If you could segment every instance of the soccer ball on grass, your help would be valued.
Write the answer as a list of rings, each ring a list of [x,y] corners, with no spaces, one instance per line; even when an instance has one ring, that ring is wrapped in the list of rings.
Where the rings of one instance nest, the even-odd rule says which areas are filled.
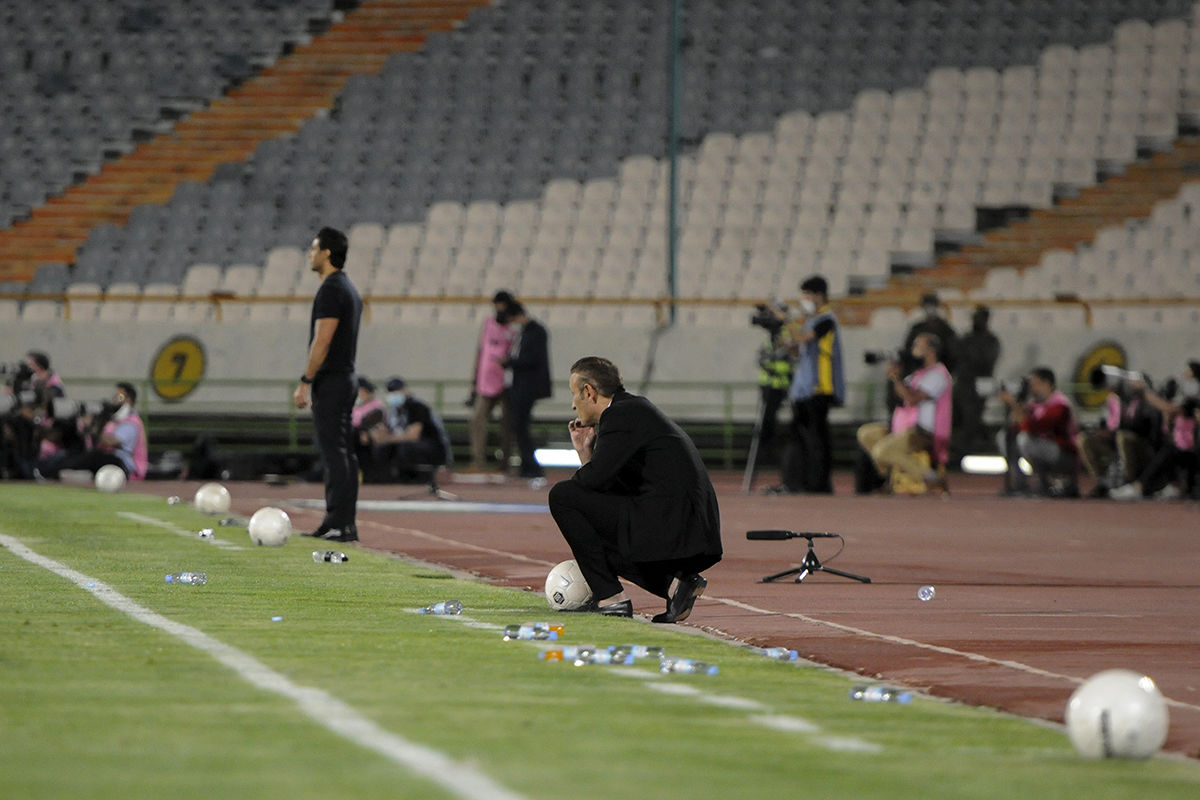
[[[573,611],[584,607],[592,600],[592,591],[581,573],[576,560],[567,560],[556,565],[547,576],[545,586],[545,595],[551,608],[558,611]]]
[[[209,482],[199,487],[194,495],[193,504],[196,509],[206,514],[223,514],[229,511],[231,503],[231,498],[227,489],[221,483]]]
[[[1077,751],[1087,759],[1106,758],[1146,759],[1155,754],[1166,740],[1169,720],[1166,702],[1152,679],[1136,672],[1120,669],[1099,672],[1077,688],[1068,701],[1065,715],[1068,734]]]
[[[119,492],[126,485],[126,474],[120,467],[113,464],[107,464],[102,466],[96,471],[94,479],[95,486],[100,492],[111,493]]]
[[[260,546],[280,546],[286,543],[290,537],[291,529],[290,519],[286,513],[278,508],[268,506],[260,509],[251,516],[248,525],[248,531],[250,539]]]

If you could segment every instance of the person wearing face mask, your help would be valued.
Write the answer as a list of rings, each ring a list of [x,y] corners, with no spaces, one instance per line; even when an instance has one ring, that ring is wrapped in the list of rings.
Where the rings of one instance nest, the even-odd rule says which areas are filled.
[[[451,463],[450,440],[440,416],[424,402],[408,391],[405,380],[394,376],[386,384],[384,419],[367,431],[367,436],[374,455],[374,461],[382,465],[385,473],[381,480],[396,481],[410,480],[417,476],[419,465],[443,466]]]
[[[473,410],[469,426],[471,461],[467,471],[480,472],[487,470],[486,446],[489,423],[494,411],[499,408],[501,426],[500,430],[501,472],[506,468],[511,452],[512,440],[508,393],[505,384],[505,369],[502,363],[509,355],[515,333],[509,326],[511,308],[517,302],[511,293],[502,289],[493,296],[494,316],[485,320],[481,328],[473,372],[471,397],[468,402]]]
[[[1166,436],[1136,480],[1113,489],[1109,494],[1112,499],[1125,501],[1153,497],[1166,500],[1193,495],[1197,487],[1197,473],[1200,467],[1197,451],[1197,423],[1200,418],[1200,361],[1189,361],[1186,376],[1180,383],[1178,392],[1179,402],[1166,399],[1143,381],[1133,381],[1133,388],[1141,388],[1143,398],[1163,415]],[[1176,481],[1181,475],[1183,479],[1182,490]]]
[[[1077,477],[1079,462],[1076,440],[1079,430],[1074,409],[1069,399],[1056,388],[1056,375],[1050,368],[1042,366],[1032,370],[1028,377],[1029,399],[1023,403],[1005,389],[998,396],[1008,409],[1010,422],[1014,429],[1014,436],[1003,430],[998,433],[997,442],[1008,463],[1009,494],[1028,494],[1027,480],[1019,465],[1020,459],[1025,459],[1039,483],[1037,495],[1070,498],[1079,496]]]
[[[793,375],[788,395],[792,405],[791,439],[781,470],[781,484],[766,491],[771,494],[809,493],[832,494],[832,436],[828,419],[830,408],[841,405],[846,397],[840,326],[828,303],[828,282],[816,274],[800,284],[803,317],[792,323],[791,339],[794,356]]]
[[[112,464],[121,468],[130,480],[144,479],[148,465],[148,447],[144,424],[136,410],[137,393],[131,383],[119,382],[113,395],[98,415],[88,415],[79,420],[86,433],[87,449],[77,454],[60,453],[38,462],[37,473],[52,480],[58,478],[62,470],[86,470],[94,473],[103,466]]]

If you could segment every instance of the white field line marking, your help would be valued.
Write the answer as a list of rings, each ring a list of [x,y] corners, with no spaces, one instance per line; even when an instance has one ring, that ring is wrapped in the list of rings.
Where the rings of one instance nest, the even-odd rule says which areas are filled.
[[[497,800],[522,800],[522,796],[511,791],[466,764],[454,761],[440,752],[412,742],[379,726],[342,701],[320,689],[298,685],[251,656],[195,628],[169,619],[137,603],[106,584],[32,550],[12,536],[0,533],[0,543],[16,555],[72,582],[112,608],[144,624],[159,629],[204,652],[231,669],[250,684],[293,701],[304,714],[318,724],[360,746],[377,753],[463,798],[485,798]]]
[[[555,563],[526,556],[508,551],[504,551],[440,536],[417,529],[400,527],[371,521],[360,523],[360,527],[370,525],[384,529],[391,532],[397,532],[443,544],[450,545],[491,555],[499,556],[522,562],[552,567]]]
[[[872,638],[894,644],[918,648],[955,656],[973,661],[1001,666],[1023,672],[1081,685],[1086,679],[1050,671],[1008,659],[1001,659],[923,642],[889,634],[883,634],[802,614],[779,612],[760,608],[735,600],[705,595],[706,598],[748,611],[765,615],[784,616],[866,638]],[[1167,705],[1199,711],[1200,706],[1166,698]]]
[[[129,520],[162,528],[184,538],[199,540],[198,531],[189,531],[162,520],[131,512],[118,512],[118,516]],[[214,537],[210,540],[213,545],[227,550],[242,550],[247,548],[216,538],[214,530]]]

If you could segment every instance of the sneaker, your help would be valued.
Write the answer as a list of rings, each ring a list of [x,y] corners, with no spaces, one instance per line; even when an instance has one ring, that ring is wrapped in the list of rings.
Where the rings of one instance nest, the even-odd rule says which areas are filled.
[[[319,530],[307,535],[321,540],[333,542],[353,542],[358,541],[357,529],[355,525],[350,525],[343,528],[336,528],[328,529],[323,532]]]
[[[1133,484],[1126,484],[1110,490],[1109,498],[1120,501],[1129,501],[1142,499],[1143,495],[1142,491]]]
[[[1162,489],[1155,493],[1154,497],[1159,500],[1171,500],[1180,498],[1182,494],[1181,490],[1173,483],[1169,483]]]

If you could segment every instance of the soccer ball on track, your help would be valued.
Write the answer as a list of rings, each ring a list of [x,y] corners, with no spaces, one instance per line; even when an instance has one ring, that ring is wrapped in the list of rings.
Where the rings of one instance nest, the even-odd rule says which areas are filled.
[[[1167,736],[1169,717],[1165,699],[1151,678],[1136,672],[1120,669],[1099,672],[1077,688],[1068,701],[1065,716],[1068,735],[1079,753],[1086,758],[1097,759],[1106,758],[1146,759],[1155,754],[1162,746]]]
[[[576,560],[567,560],[556,565],[547,575],[545,586],[545,595],[551,608],[558,611],[571,611],[585,607],[592,599],[592,591],[581,573]]]
[[[251,516],[248,525],[248,531],[250,539],[260,546],[280,546],[286,543],[290,537],[291,529],[290,519],[286,513],[278,508],[268,506],[260,509]]]

